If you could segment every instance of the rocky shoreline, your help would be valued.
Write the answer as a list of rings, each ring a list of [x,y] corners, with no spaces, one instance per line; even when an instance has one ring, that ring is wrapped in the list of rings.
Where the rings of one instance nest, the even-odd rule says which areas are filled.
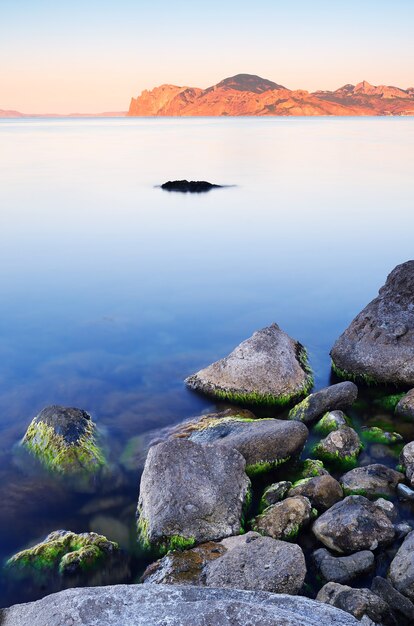
[[[396,385],[392,396],[377,388],[377,399],[403,419],[414,419],[414,343],[414,260],[394,268],[377,298],[360,313],[334,345],[331,354],[335,373],[345,380],[310,394],[314,380],[304,347],[274,324],[255,333],[227,356],[185,379],[189,388],[233,405],[224,411],[202,415],[158,433],[149,447],[142,474],[137,512],[137,542],[153,560],[142,575],[141,584],[90,589],[90,585],[124,582],[128,573],[128,557],[110,537],[55,530],[44,541],[11,557],[6,565],[7,575],[19,581],[54,578],[58,589],[83,584],[81,589],[63,591],[33,603],[0,611],[0,624],[47,623],[53,614],[59,626],[70,612],[74,624],[177,624],[198,624],[273,625],[354,624],[407,626],[414,623],[414,530],[405,518],[401,503],[414,502],[414,444],[393,431],[352,422],[352,407],[359,403],[358,386],[375,383]],[[30,424],[21,446],[54,476],[69,475],[74,488],[93,489],[94,482],[112,474],[94,423],[85,411],[54,406],[45,408]],[[256,417],[255,408],[290,409],[286,419]],[[97,571],[107,575],[98,582]]]

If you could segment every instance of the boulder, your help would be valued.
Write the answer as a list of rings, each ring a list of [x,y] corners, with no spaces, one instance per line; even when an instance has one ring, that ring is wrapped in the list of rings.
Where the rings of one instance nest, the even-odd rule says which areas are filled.
[[[42,410],[31,422],[22,441],[22,445],[32,454],[36,457],[45,468],[55,473],[67,476],[73,476],[95,474],[105,465],[105,457],[97,442],[96,427],[88,413],[82,409],[65,407],[53,405]]]
[[[362,448],[362,444],[360,439],[356,432],[350,427],[346,426],[338,430],[333,431],[318,443],[314,447],[314,455],[318,458],[339,467],[353,467],[356,465],[358,456]]]
[[[14,606],[0,611],[0,623],[4,626],[68,626],[127,626],[205,626],[209,624],[216,626],[290,626],[358,626],[359,622],[352,616],[336,608],[301,596],[237,590],[163,585],[119,585],[105,587],[72,589],[48,596],[36,602]]]
[[[221,414],[210,414],[191,421],[186,422],[180,427],[175,427],[172,433],[172,437],[179,438],[186,438],[202,445],[209,444],[224,446],[238,450],[246,460],[246,473],[251,476],[268,471],[289,460],[300,455],[308,436],[308,431],[305,425],[284,420],[272,419],[259,419],[235,414],[233,410],[231,415]]]
[[[289,497],[300,495],[306,497],[310,500],[312,506],[316,508],[319,512],[327,510],[343,498],[343,493],[342,488],[338,482],[331,475],[323,475],[312,478],[303,479],[294,484],[288,493]]]
[[[241,532],[243,511],[250,493],[250,482],[245,472],[245,460],[238,451],[224,446],[210,445],[201,445],[188,440],[175,439],[158,444],[150,449],[142,476],[138,509],[138,530],[140,543],[145,547],[153,546],[162,551],[177,548],[187,548],[199,543],[221,539]]]
[[[341,477],[340,482],[346,495],[362,495],[368,498],[388,497],[395,496],[397,485],[405,479],[403,474],[381,464],[371,464],[371,465],[356,468],[348,472]]]
[[[379,623],[383,626],[399,626],[392,614],[391,609],[386,602],[368,589],[357,589],[344,585],[333,582],[329,582],[320,590],[317,596],[317,600],[331,605],[341,609],[353,615],[360,620],[365,616],[371,619],[375,623]]]
[[[407,598],[400,593],[384,578],[377,576],[373,580],[370,590],[383,600],[390,606],[399,626],[411,626],[414,622],[414,604]]]
[[[323,415],[323,417],[315,424],[314,431],[324,436],[335,430],[337,430],[345,426],[348,426],[348,421],[346,416],[340,409],[335,411],[329,411]]]
[[[256,517],[252,524],[253,530],[276,539],[291,540],[295,538],[303,527],[307,525],[311,520],[312,508],[308,499],[301,496],[294,496],[284,500],[267,508],[263,513]]]
[[[168,191],[176,191],[185,193],[189,192],[192,193],[200,193],[207,192],[214,188],[220,188],[221,185],[211,183],[207,181],[199,181],[177,180],[172,181],[168,181],[162,184],[161,188]]]
[[[365,550],[346,556],[341,557],[333,556],[326,548],[322,548],[315,551],[312,556],[321,577],[327,582],[334,582],[344,584],[348,583],[357,578],[368,574],[372,572],[375,566],[375,560],[374,555],[371,551]]]
[[[410,420],[414,420],[414,389],[411,389],[408,393],[403,396],[398,403],[395,409],[395,412],[397,416]]]
[[[296,420],[309,423],[324,415],[326,412],[349,407],[357,400],[358,390],[355,384],[351,382],[343,382],[325,388],[310,395],[290,410],[289,415],[289,419]]]
[[[280,481],[269,486],[265,489],[261,498],[259,508],[261,512],[268,507],[279,502],[285,498],[288,492],[292,485],[291,481]]]
[[[391,563],[389,570],[388,577],[393,586],[401,593],[412,601],[414,601],[414,531],[411,531],[406,537]]]
[[[398,265],[390,274],[385,285],[379,290],[379,295],[361,311],[336,342],[331,351],[331,355],[334,369],[338,375],[345,378],[353,377],[369,382],[388,383],[414,386],[414,311],[413,304],[414,282],[414,260]]]
[[[238,346],[226,357],[189,377],[185,381],[189,388],[226,401],[250,404],[262,404],[285,405],[308,393],[314,381],[307,362],[306,351],[302,345],[291,338],[275,324],[271,326],[258,331]]]
[[[393,541],[395,534],[392,522],[382,510],[363,496],[348,496],[325,512],[314,522],[312,530],[317,539],[330,549],[336,552],[347,554],[362,550],[374,550],[379,546],[387,545]]]
[[[400,463],[402,467],[411,486],[414,487],[414,441],[413,441],[405,445],[400,455]]]

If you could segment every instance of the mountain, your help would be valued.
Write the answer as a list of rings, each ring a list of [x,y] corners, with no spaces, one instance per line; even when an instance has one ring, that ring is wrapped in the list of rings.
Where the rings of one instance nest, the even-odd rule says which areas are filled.
[[[414,88],[404,89],[391,86],[374,86],[365,81],[356,85],[348,84],[334,91],[318,91],[313,93],[303,90],[292,90],[269,80],[251,74],[240,74],[225,79],[206,89],[166,85],[143,91],[139,97],[131,99],[128,116],[309,116],[332,115],[346,116],[363,115],[414,115]]]

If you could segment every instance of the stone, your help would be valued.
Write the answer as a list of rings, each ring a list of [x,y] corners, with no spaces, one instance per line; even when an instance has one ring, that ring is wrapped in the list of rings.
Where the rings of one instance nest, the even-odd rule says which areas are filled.
[[[300,455],[308,436],[308,431],[305,425],[277,419],[258,419],[235,414],[210,414],[191,421],[185,422],[181,427],[175,427],[172,433],[172,437],[190,440],[203,445],[210,444],[225,446],[238,450],[246,460],[246,473],[251,476],[275,469],[279,465]]]
[[[325,475],[312,478],[303,479],[294,484],[288,493],[289,497],[300,495],[306,497],[310,500],[312,507],[314,507],[320,512],[325,511],[333,506],[337,502],[343,498],[343,493],[341,485],[331,475]]]
[[[361,435],[362,439],[368,443],[375,443],[387,445],[393,445],[399,443],[403,441],[403,437],[399,433],[395,432],[390,432],[386,431],[379,427],[373,426],[375,427],[363,427],[361,430]]]
[[[395,412],[398,417],[404,418],[410,420],[414,420],[414,389],[411,389],[408,393],[403,396],[398,403],[395,409]]]
[[[398,513],[397,509],[391,501],[385,499],[380,497],[373,502],[375,506],[380,508],[387,516],[391,521],[395,521],[397,519]]]
[[[393,613],[398,622],[399,626],[411,626],[414,622],[414,604],[407,598],[400,593],[384,578],[377,576],[373,580],[370,590],[383,600],[390,606]]]
[[[175,181],[169,181],[162,184],[161,188],[168,191],[176,191],[186,193],[188,192],[193,193],[198,193],[207,192],[214,188],[220,188],[222,185],[213,184],[209,182],[203,181],[173,180]]]
[[[310,395],[290,410],[289,415],[289,419],[296,420],[309,423],[324,415],[326,412],[349,407],[356,401],[358,393],[357,386],[351,382],[343,382],[325,388]]]
[[[189,388],[226,401],[250,404],[267,404],[283,406],[292,402],[309,392],[313,383],[313,378],[307,362],[306,350],[300,343],[292,339],[275,324],[258,331],[234,349],[228,356],[187,378],[185,382]]]
[[[414,490],[410,488],[407,485],[400,483],[397,486],[397,491],[398,499],[401,501],[414,501]]]
[[[375,566],[375,558],[373,552],[366,550],[357,552],[348,556],[338,557],[332,555],[329,551],[324,548],[320,548],[313,553],[313,559],[322,578],[327,582],[334,582],[344,584],[348,583],[360,576],[365,576],[372,572]]]
[[[400,455],[400,463],[405,472],[406,476],[412,487],[414,487],[414,441],[413,441],[405,445]]]
[[[414,382],[414,261],[410,260],[396,267],[389,275],[385,284],[379,291],[379,295],[360,312],[336,342],[331,350],[331,354],[334,370],[340,377],[360,379],[368,383],[386,383],[413,386]]]
[[[323,415],[323,417],[315,424],[314,431],[324,436],[328,434],[333,431],[349,425],[346,415],[342,411],[338,410],[334,411],[329,411]]]
[[[343,554],[349,554],[362,550],[374,550],[392,542],[395,534],[392,522],[382,510],[363,496],[349,496],[336,504],[323,514],[314,522],[312,530],[317,539],[330,549]]]
[[[368,498],[388,497],[395,496],[396,492],[396,488],[399,483],[403,482],[405,478],[403,474],[381,464],[371,464],[371,465],[356,468],[346,473],[340,478],[340,482],[346,495],[362,495]]]
[[[166,626],[240,626],[315,626],[361,626],[359,622],[351,615],[331,606],[301,596],[237,590],[168,585],[131,585],[91,588],[81,588],[68,590],[47,596],[36,602],[18,605],[0,611],[0,621],[3,626],[80,626]]]
[[[253,530],[276,539],[287,540],[291,540],[295,538],[303,527],[307,525],[311,521],[312,508],[308,499],[301,496],[296,496],[287,498],[281,502],[268,507],[263,513],[256,517],[252,524]]]
[[[82,409],[65,407],[53,405],[42,410],[31,422],[22,441],[23,447],[36,457],[44,467],[54,473],[67,476],[90,475],[95,474],[103,468],[106,463],[104,455],[97,442],[97,436],[96,427],[88,413]]]
[[[388,574],[388,577],[392,585],[401,593],[412,601],[414,601],[414,531],[411,531],[406,537],[391,563]]]
[[[360,620],[365,615],[376,623],[379,623],[384,626],[399,626],[392,614],[391,609],[386,602],[368,589],[357,589],[344,585],[333,582],[329,582],[320,590],[317,596],[317,600],[331,605],[341,609],[353,615]]]
[[[401,523],[394,524],[395,535],[396,539],[400,539],[405,537],[413,530],[412,525],[409,524],[405,522],[399,522]]]
[[[300,474],[302,479],[325,475],[329,475],[329,472],[324,468],[324,464],[321,460],[313,459],[304,459]]]
[[[351,427],[343,427],[342,429],[333,431],[318,443],[314,447],[314,455],[318,458],[333,465],[346,468],[353,467],[356,465],[358,456],[363,447],[360,439],[356,432]]]
[[[159,444],[150,449],[141,479],[140,493],[138,507],[138,531],[141,546],[158,548],[161,552],[176,548],[188,548],[196,544],[219,539],[240,533],[242,529],[242,515],[250,494],[250,482],[245,472],[245,460],[237,450],[215,445],[201,445],[188,440],[173,439]]]
[[[261,498],[259,508],[261,512],[268,507],[279,502],[285,498],[288,492],[292,485],[291,481],[280,481],[269,486],[265,489]]]

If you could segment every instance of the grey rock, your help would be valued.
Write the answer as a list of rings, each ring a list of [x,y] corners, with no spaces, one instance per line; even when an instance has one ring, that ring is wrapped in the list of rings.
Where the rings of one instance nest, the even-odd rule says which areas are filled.
[[[406,476],[412,487],[414,487],[414,441],[413,441],[405,445],[400,455],[400,464],[404,469]]]
[[[284,499],[292,485],[291,481],[281,481],[268,486],[264,491],[262,497],[260,501],[260,510],[262,511],[269,506],[277,503]]]
[[[314,447],[314,454],[322,460],[332,464],[347,467],[355,465],[359,454],[362,448],[362,443],[357,433],[351,427],[343,427],[342,429],[331,432]]]
[[[414,604],[407,598],[400,593],[385,579],[379,576],[374,578],[371,587],[371,591],[387,602],[398,622],[399,626],[409,626],[414,624]]]
[[[355,494],[363,495],[369,498],[375,498],[383,496],[395,496],[397,484],[403,482],[405,478],[403,474],[381,464],[372,464],[367,466],[356,468],[348,472],[341,477],[340,482],[346,495]]]
[[[302,528],[310,522],[311,518],[312,508],[309,500],[301,496],[295,496],[286,499],[269,507],[253,521],[252,528],[259,533],[269,536],[275,539],[291,539],[295,538]]]
[[[397,494],[400,501],[414,501],[414,490],[410,488],[407,485],[400,483],[397,486]]]
[[[352,616],[336,608],[300,596],[236,590],[162,585],[121,585],[105,587],[74,589],[48,596],[36,602],[16,606],[0,611],[0,623],[5,626],[98,626],[183,626],[307,626],[360,626],[359,622]]]
[[[351,406],[357,398],[358,392],[357,386],[351,382],[343,382],[325,388],[310,395],[290,410],[289,415],[289,419],[301,421],[307,423],[311,422],[322,416],[328,411],[344,408]]]
[[[373,571],[375,564],[374,554],[370,551],[366,550],[354,553],[348,556],[339,557],[333,556],[326,548],[322,548],[315,551],[312,555],[319,572],[323,579],[328,582],[334,582],[344,584],[348,583],[360,576],[366,575]]]
[[[228,536],[240,533],[243,508],[250,488],[250,482],[245,473],[245,461],[241,454],[235,450],[215,445],[200,445],[190,441],[177,439],[161,443],[150,449],[142,476],[138,509],[138,526],[140,542],[145,546],[153,545],[165,550],[177,545],[191,547],[192,544],[221,539]]]
[[[306,352],[303,346],[283,332],[277,325],[273,325],[258,331],[234,349],[228,356],[187,378],[185,382],[192,389],[225,400],[250,404],[286,404],[307,393],[313,384],[312,376],[307,363]]]
[[[343,411],[336,410],[326,412],[320,420],[316,424],[314,428],[315,432],[319,433],[325,436],[330,432],[337,430],[341,428],[349,425],[347,418]]]
[[[317,596],[317,600],[334,606],[354,615],[357,619],[361,619],[365,615],[373,621],[385,626],[398,626],[393,616],[389,605],[382,599],[368,589],[357,589],[344,585],[333,582],[329,582],[320,590]]]
[[[401,522],[397,524],[394,524],[394,527],[396,539],[400,539],[406,537],[413,529],[411,525],[405,522]]]
[[[412,601],[414,601],[414,532],[410,532],[406,537],[391,563],[388,575],[389,580],[396,589]]]
[[[391,521],[395,521],[398,515],[398,511],[392,502],[383,498],[378,498],[372,503],[377,507],[384,512]]]
[[[294,484],[288,493],[289,497],[300,495],[306,497],[310,500],[312,506],[316,508],[320,512],[325,511],[333,506],[337,502],[343,498],[343,493],[341,485],[331,475],[325,475],[301,480]]]
[[[344,377],[354,376],[369,381],[409,385],[414,385],[414,260],[399,265],[390,273],[385,284],[380,290],[378,296],[361,311],[335,343],[331,351],[332,360],[338,374]]]
[[[412,420],[414,419],[414,389],[412,389],[405,395],[404,395],[398,403],[395,409],[395,412],[397,416],[407,419]]]
[[[363,496],[349,496],[336,504],[323,514],[314,522],[312,530],[318,540],[330,549],[336,552],[348,554],[362,550],[374,550],[379,546],[387,545],[393,541],[395,533],[392,522],[382,510]]]

